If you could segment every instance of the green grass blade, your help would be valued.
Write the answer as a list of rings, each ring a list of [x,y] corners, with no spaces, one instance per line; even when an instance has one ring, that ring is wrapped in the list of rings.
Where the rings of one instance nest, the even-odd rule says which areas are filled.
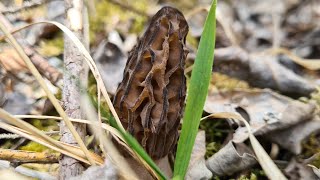
[[[215,31],[216,23],[215,12],[217,0],[214,0],[212,4],[205,23],[204,28],[199,45],[197,54],[190,82],[187,99],[187,103],[185,111],[181,134],[179,139],[177,153],[174,166],[174,175],[175,179],[183,179],[186,173],[190,159],[191,154],[203,110],[203,108],[206,98],[212,70],[214,49],[215,45]]]
[[[133,136],[125,131],[118,127],[118,125],[114,119],[113,117],[111,118],[110,119],[110,125],[116,128],[121,134],[125,140],[128,145],[147,163],[158,175],[160,178],[161,179],[167,179],[166,177],[156,164],[154,162],[151,158],[145,151]]]

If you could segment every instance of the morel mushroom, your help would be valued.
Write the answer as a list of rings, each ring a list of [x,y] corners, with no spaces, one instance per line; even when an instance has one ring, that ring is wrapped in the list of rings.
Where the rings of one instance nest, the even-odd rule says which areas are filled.
[[[183,112],[186,93],[186,80],[184,73],[185,60],[188,53],[185,46],[185,42],[188,31],[188,25],[182,13],[176,9],[171,7],[164,7],[155,14],[148,28],[137,44],[130,53],[124,72],[124,78],[117,90],[113,103],[123,125],[138,141],[153,159],[159,159],[167,155],[174,147],[178,138],[178,128]]]

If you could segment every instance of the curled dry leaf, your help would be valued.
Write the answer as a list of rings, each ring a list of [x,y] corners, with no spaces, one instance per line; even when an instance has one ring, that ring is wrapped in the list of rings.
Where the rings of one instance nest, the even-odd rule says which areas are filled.
[[[246,91],[234,90],[234,91],[214,93],[210,93],[207,98],[204,110],[209,113],[215,113],[223,111],[228,112],[236,110],[248,120],[253,133],[256,135],[266,134],[273,131],[285,129],[304,121],[310,120],[313,116],[316,106],[314,103],[310,103],[306,104],[286,97],[273,92],[269,90],[260,90]],[[239,127],[234,136],[234,142],[242,142],[249,136],[245,127]],[[221,106],[221,108],[217,107]]]
[[[302,122],[291,127],[286,129],[274,131],[270,134],[266,134],[265,137],[278,144],[282,147],[286,149],[295,154],[300,154],[302,151],[302,146],[301,142],[311,135],[311,133],[316,133],[320,132],[320,120],[319,116],[314,116],[311,120]]]
[[[214,71],[216,71],[248,82],[252,86],[263,88],[270,88],[282,92],[282,93],[297,96],[309,96],[315,89],[314,83],[311,83],[302,77],[296,74],[279,63],[274,56],[269,56],[264,54],[256,55],[250,55],[245,51],[240,48],[236,47],[230,47],[226,48],[222,48],[215,50],[215,62]]]
[[[183,110],[186,93],[186,80],[184,74],[184,68],[187,51],[185,47],[185,42],[188,31],[188,25],[182,13],[175,8],[167,7],[163,7],[152,19],[150,25],[138,43],[130,53],[124,72],[124,78],[117,90],[113,103],[123,125],[138,141],[153,159],[159,159],[167,155],[175,147],[178,136],[178,128]]]
[[[227,145],[218,151],[218,152],[208,159],[206,163],[208,168],[210,169],[213,174],[220,176],[231,175],[235,173],[236,172],[247,169],[258,163],[250,149],[243,144],[237,144],[231,141],[230,141]]]
[[[199,131],[196,137],[195,143],[192,151],[191,158],[189,164],[188,170],[185,179],[188,180],[192,180],[209,179],[212,177],[212,173],[211,172],[206,166],[205,158],[204,157],[206,152],[205,139],[205,131]]]

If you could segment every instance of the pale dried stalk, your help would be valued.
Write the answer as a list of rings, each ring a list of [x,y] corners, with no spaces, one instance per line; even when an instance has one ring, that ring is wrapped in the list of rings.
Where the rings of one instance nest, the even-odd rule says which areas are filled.
[[[81,139],[79,135],[76,131],[74,127],[66,114],[63,109],[60,105],[58,101],[55,97],[50,91],[41,75],[36,68],[32,63],[28,56],[25,53],[20,45],[1,22],[0,23],[0,28],[4,33],[7,37],[10,42],[17,51],[21,58],[23,59],[33,75],[40,85],[44,90],[49,99],[59,114],[64,120],[69,129],[75,138],[80,147],[86,155],[89,161],[94,165],[94,161],[90,158],[89,152],[84,143]]]
[[[70,39],[65,36],[64,41],[64,67],[65,71],[63,79],[62,100],[65,111],[68,116],[72,118],[84,118],[83,109],[80,100],[82,91],[85,91],[87,84],[87,70],[86,65],[80,51],[78,49],[70,40]],[[65,23],[66,25],[83,44],[87,45],[86,38],[84,38],[84,7],[83,0],[65,0]],[[79,161],[73,158],[63,155],[59,162],[60,166],[59,173],[59,179],[68,179],[68,178],[80,175],[85,168]],[[60,125],[60,130],[61,136],[60,141],[70,144],[76,144],[76,142],[65,123],[62,121]],[[86,130],[86,125],[81,123],[73,123],[74,126],[81,139],[84,140],[87,133]]]
[[[86,157],[83,152],[78,148],[80,147],[73,146],[59,142],[60,141],[53,140],[56,142],[52,143],[44,140],[24,130],[10,125],[2,122],[0,122],[0,126],[1,128],[13,133],[17,134],[30,140],[36,142],[61,153],[77,159],[85,163],[90,165],[89,161],[87,159],[86,161]],[[93,153],[89,153],[90,158],[94,160],[96,164],[102,165],[103,163],[103,159]]]
[[[30,24],[28,24],[19,28],[18,28],[11,32],[11,33],[15,33],[30,26],[38,24],[47,23],[52,24],[56,26],[62,30],[73,42],[80,51],[85,58],[88,64],[90,69],[93,74],[95,79],[97,82],[98,91],[100,90],[108,105],[110,110],[116,121],[118,126],[124,131],[125,131],[117,114],[112,103],[102,79],[97,67],[89,52],[86,49],[80,41],[70,30],[60,23],[52,21],[40,21]],[[0,40],[1,40],[5,37],[1,36],[0,35]]]
[[[111,159],[123,178],[128,179],[138,179],[136,174],[131,168],[128,164],[128,163],[124,158],[119,152],[111,140],[104,132],[101,126],[99,128],[99,124],[101,124],[101,122],[95,112],[95,110],[90,101],[88,96],[84,95],[83,95],[81,99],[81,103],[84,107],[85,113],[90,121],[93,125],[94,126],[90,126],[94,134],[99,141],[99,145],[100,143],[102,145],[102,149],[107,152],[104,156],[109,156],[109,159]]]

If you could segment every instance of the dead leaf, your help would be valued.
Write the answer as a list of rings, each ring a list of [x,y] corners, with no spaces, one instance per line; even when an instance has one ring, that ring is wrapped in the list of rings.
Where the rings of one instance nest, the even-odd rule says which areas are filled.
[[[251,167],[257,163],[257,161],[255,157],[251,151],[243,144],[237,144],[231,141],[227,144],[227,145],[218,151],[218,152],[208,159],[206,163],[208,168],[210,169],[212,173],[217,175],[220,176],[231,175],[235,173],[236,172],[247,169]]]
[[[117,171],[114,166],[109,159],[106,159],[104,164],[101,166],[92,166],[90,167],[80,175],[78,176],[69,178],[69,180],[106,180],[104,179],[113,180],[117,180],[118,178]]]
[[[126,57],[125,53],[123,53],[119,47],[114,44],[111,43],[104,40],[99,45],[94,53],[93,58],[97,64],[97,66],[101,75],[105,85],[108,92],[112,94],[115,94],[117,88],[120,82],[122,81],[123,77],[123,73],[125,66],[127,57]]]
[[[195,143],[192,151],[191,158],[189,164],[188,170],[185,178],[187,179],[185,180],[195,180],[210,179],[212,176],[212,174],[210,170],[206,167],[206,163],[204,157],[206,152],[205,139],[205,131],[199,131],[196,137]]]
[[[14,115],[27,114],[32,110],[35,100],[31,99],[31,98],[26,96],[26,95],[19,92],[12,92],[6,94],[6,99],[4,103],[1,107],[2,108],[7,111]]]
[[[305,164],[301,163],[299,163],[294,157],[290,162],[288,166],[284,169],[285,173],[289,178],[289,179],[296,180],[316,180],[317,178],[313,172],[312,172],[311,168],[308,168]]]
[[[311,167],[315,175],[320,179],[320,169],[312,165],[309,165],[307,166]]]
[[[296,74],[278,62],[274,56],[269,56],[264,54],[256,55],[250,55],[246,52],[240,48],[236,47],[229,47],[227,48],[220,48],[215,50],[215,60],[214,71],[218,72],[243,80],[247,81],[251,86],[262,88],[270,88],[281,92],[282,93],[295,96],[309,96],[311,92],[315,91],[315,84],[311,82]]]
[[[235,91],[221,92],[218,93],[214,92],[209,93],[204,108],[205,111],[209,113],[226,112],[233,112],[236,110],[245,118],[249,121],[252,131],[256,135],[266,134],[272,131],[289,128],[290,127],[301,122],[306,121],[311,119],[315,110],[316,106],[314,103],[310,103],[306,104],[286,97],[273,92],[270,90],[233,90]],[[248,136],[247,129],[244,127],[239,127],[234,135],[234,142],[243,142]]]
[[[253,149],[259,162],[259,163],[266,174],[270,179],[285,180],[287,179],[282,173],[281,171],[266,152],[262,146],[253,134],[250,126],[246,120],[238,113],[229,112],[226,112],[222,113],[218,113],[210,114],[209,116],[202,118],[202,120],[210,117],[215,118],[231,119],[235,120],[240,121],[245,124],[249,134],[249,138]]]
[[[26,72],[28,71],[27,67],[24,62],[16,52],[14,49],[10,48],[5,48],[7,49],[3,49],[0,55],[0,64],[8,71],[14,74],[16,74],[20,72]]]
[[[320,132],[320,120],[319,116],[315,116],[312,120],[303,122],[295,125],[292,127],[282,130],[273,131],[272,133],[264,135],[273,142],[277,143],[277,144],[295,154],[300,154],[302,151],[302,146],[301,142],[311,135],[311,133],[315,133]]]

